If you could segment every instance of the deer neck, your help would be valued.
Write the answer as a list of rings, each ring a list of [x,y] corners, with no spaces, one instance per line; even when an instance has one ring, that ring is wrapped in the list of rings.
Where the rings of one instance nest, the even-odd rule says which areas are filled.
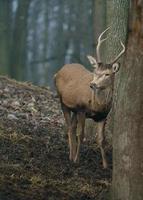
[[[92,90],[92,94],[91,94],[92,96],[91,101],[92,109],[95,110],[97,106],[97,105],[102,108],[104,109],[108,108],[106,109],[110,108],[112,101],[113,91],[113,87],[109,87],[103,90],[99,89],[96,89],[96,91]]]

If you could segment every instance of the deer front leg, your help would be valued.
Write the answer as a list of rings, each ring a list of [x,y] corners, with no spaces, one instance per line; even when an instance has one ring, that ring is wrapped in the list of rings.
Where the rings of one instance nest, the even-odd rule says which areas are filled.
[[[72,118],[72,158],[73,162],[76,154],[77,146],[76,134],[77,124],[77,114],[75,113],[73,113]]]
[[[62,108],[64,116],[68,131],[68,136],[69,150],[70,151],[69,154],[69,159],[72,160],[73,160],[73,149],[72,134],[72,124],[71,111],[67,108],[69,107],[67,107],[63,104],[62,103]]]
[[[104,137],[104,133],[105,123],[107,121],[101,121],[103,122],[98,122],[97,127],[97,143],[99,146],[101,151],[103,166],[103,168],[107,168],[108,166],[107,162],[106,157],[103,146]]]
[[[82,113],[77,113],[77,149],[76,154],[74,160],[75,163],[79,161],[79,157],[80,147],[82,141],[84,137],[84,133],[85,121],[85,113],[80,112]]]

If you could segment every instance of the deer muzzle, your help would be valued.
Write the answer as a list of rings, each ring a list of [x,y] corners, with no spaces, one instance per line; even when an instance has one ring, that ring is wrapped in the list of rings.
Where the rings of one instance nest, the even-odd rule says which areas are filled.
[[[103,86],[99,86],[95,83],[90,83],[90,88],[94,90],[100,89],[101,90],[105,89],[105,87]]]
[[[97,83],[90,83],[90,88],[94,90],[96,90],[98,88],[96,84]]]

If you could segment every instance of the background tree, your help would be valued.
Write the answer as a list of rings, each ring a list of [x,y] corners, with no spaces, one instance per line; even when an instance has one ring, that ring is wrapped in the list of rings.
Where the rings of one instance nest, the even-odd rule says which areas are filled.
[[[10,45],[11,39],[10,41],[11,35],[11,27],[12,19],[11,21],[12,13],[12,4],[10,0],[1,0],[0,3],[0,73],[3,74],[8,74],[9,72],[9,57],[10,49]]]
[[[10,68],[11,76],[19,80],[23,80],[23,76],[24,72],[26,55],[26,45],[27,27],[28,13],[28,9],[30,4],[30,0],[26,0],[24,1],[18,1],[18,6],[16,12],[15,20],[13,29],[12,40],[10,56]]]
[[[45,46],[49,45],[44,42],[44,40],[47,40],[47,33],[45,32],[44,31],[46,29],[47,30],[48,28],[45,23],[47,23],[45,21],[47,18],[47,3],[46,6],[44,1],[44,7],[43,4],[43,0],[41,4],[41,2],[37,0],[34,1],[33,0],[29,8],[28,28],[27,38],[27,42],[26,61],[26,75],[28,76],[25,78],[31,80],[36,84],[40,83],[41,73],[43,70],[43,65],[46,63],[43,63],[43,59],[45,59],[45,54],[47,51]],[[43,53],[43,49],[45,48],[45,53]],[[43,22],[45,26],[45,29],[44,28],[43,26]],[[41,61],[42,63],[42,65],[41,66]],[[45,15],[45,19],[44,17]]]
[[[37,1],[39,0],[5,0],[7,1],[0,0],[0,7],[1,11],[0,18],[1,23],[0,25],[1,29],[0,30],[1,38],[0,42],[1,72],[9,75],[19,80],[29,80],[37,84],[47,84],[53,89],[53,76],[59,68],[66,63],[77,62],[88,66],[89,64],[87,60],[86,55],[93,52],[93,11],[93,1],[80,0],[76,1],[76,0],[71,1],[45,0]]]

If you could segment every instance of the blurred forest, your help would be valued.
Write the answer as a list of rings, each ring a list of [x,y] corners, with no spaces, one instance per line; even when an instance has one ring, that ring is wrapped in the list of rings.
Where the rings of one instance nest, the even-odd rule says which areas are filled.
[[[0,58],[0,74],[8,74],[9,76],[18,80],[29,80],[36,84],[45,84],[53,87],[52,78],[55,72],[65,63],[69,63],[76,62],[88,65],[86,57],[87,54],[93,54],[95,44],[94,43],[93,19],[94,1],[92,0],[87,1],[85,0],[66,0],[68,1],[60,0],[13,0],[0,0]]]

